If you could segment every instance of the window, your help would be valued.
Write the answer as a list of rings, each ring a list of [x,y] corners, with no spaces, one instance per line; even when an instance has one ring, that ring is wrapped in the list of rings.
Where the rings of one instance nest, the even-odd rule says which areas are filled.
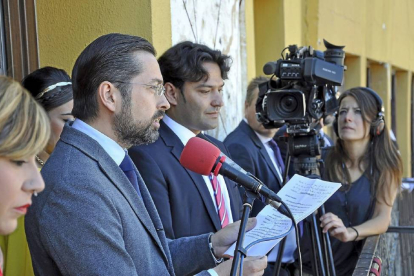
[[[35,0],[3,0],[1,4],[1,29],[0,34],[1,46],[1,73],[9,76],[18,81],[22,81],[22,78],[39,67],[37,33],[37,28],[35,4]]]

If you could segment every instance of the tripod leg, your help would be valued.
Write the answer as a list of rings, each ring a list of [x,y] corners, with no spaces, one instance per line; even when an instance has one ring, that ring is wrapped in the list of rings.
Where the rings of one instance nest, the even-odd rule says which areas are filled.
[[[284,237],[280,243],[278,251],[277,259],[276,260],[274,269],[273,274],[274,276],[278,276],[280,274],[280,270],[282,262],[282,258],[285,246],[286,241],[286,237]]]
[[[314,271],[314,275],[319,275],[326,276],[326,272],[324,262],[320,239],[320,229],[317,222],[316,218],[315,213],[311,215],[311,224],[310,229],[311,227],[312,240],[312,244],[313,262],[312,266]],[[315,274],[315,269],[317,273]]]
[[[331,245],[329,235],[329,233],[325,233],[324,235],[323,233],[323,237],[325,248],[326,259],[327,271],[329,271],[331,276],[336,276],[335,265],[334,267],[334,262]],[[319,209],[319,213],[322,217],[325,213],[324,204]]]
[[[318,262],[317,259],[316,241],[314,228],[312,227],[312,223],[310,218],[307,218],[306,225],[306,232],[307,230],[310,234],[311,242],[311,259],[312,275],[317,276],[319,276]]]

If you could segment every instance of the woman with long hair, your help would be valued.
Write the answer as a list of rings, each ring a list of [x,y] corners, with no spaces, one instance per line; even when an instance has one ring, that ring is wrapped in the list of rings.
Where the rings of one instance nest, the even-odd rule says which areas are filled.
[[[44,189],[44,184],[36,164],[35,157],[45,146],[50,136],[50,125],[48,117],[42,108],[20,84],[7,77],[0,76],[0,186],[0,235],[6,235],[11,233],[16,229],[18,222],[18,218],[25,214],[31,203],[31,199],[32,195],[36,195]],[[0,265],[0,276],[4,268]],[[10,271],[10,275],[18,275]],[[0,258],[0,263],[2,264],[2,258]]]
[[[391,141],[382,110],[382,100],[371,88],[357,87],[343,92],[339,99],[339,109],[334,128],[338,138],[336,145],[327,152],[325,160],[326,165],[324,179],[334,182],[342,182],[342,188],[335,193],[325,204],[326,214],[320,218],[323,232],[330,232],[331,241],[337,275],[351,275],[356,265],[363,242],[366,237],[385,233],[391,221],[391,213],[393,204],[400,187],[402,178],[402,162],[395,144]]]

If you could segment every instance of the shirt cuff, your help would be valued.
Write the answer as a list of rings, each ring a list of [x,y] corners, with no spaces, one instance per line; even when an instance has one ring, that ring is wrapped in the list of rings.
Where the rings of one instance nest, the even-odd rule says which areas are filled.
[[[210,269],[206,271],[212,276],[219,276],[215,270],[214,269]]]

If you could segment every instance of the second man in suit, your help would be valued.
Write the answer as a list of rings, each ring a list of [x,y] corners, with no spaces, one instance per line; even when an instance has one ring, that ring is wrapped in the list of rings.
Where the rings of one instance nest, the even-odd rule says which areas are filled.
[[[230,68],[230,58],[219,51],[211,49],[207,46],[190,42],[181,42],[168,50],[158,59],[164,80],[166,90],[165,95],[171,107],[161,122],[159,139],[153,144],[131,148],[129,152],[141,174],[149,190],[160,215],[167,237],[176,238],[217,231],[232,222],[240,219],[242,207],[237,185],[225,177],[203,176],[186,169],[179,162],[182,150],[190,138],[194,137],[202,131],[217,128],[220,110],[223,106],[222,93],[225,79]],[[223,144],[212,137],[207,137],[227,155],[228,153]]]
[[[234,161],[240,165],[245,170],[251,173],[258,178],[271,189],[277,193],[281,188],[283,183],[284,163],[280,150],[274,138],[276,133],[277,129],[266,129],[256,118],[256,103],[259,91],[258,85],[270,80],[265,77],[257,77],[250,82],[247,89],[245,104],[245,117],[240,123],[238,127],[225,138],[224,143],[229,150]],[[288,236],[282,258],[283,263],[282,267],[285,268],[280,275],[288,275],[286,270],[295,270],[291,264],[294,260],[294,252],[296,248],[295,234],[293,230]],[[261,201],[255,200],[253,205],[252,216],[255,216],[263,209],[264,205]],[[269,265],[264,275],[273,275],[273,266]],[[275,262],[275,257],[269,257],[269,262]],[[278,245],[273,249],[273,253],[277,253]],[[276,256],[272,254],[268,256]]]

